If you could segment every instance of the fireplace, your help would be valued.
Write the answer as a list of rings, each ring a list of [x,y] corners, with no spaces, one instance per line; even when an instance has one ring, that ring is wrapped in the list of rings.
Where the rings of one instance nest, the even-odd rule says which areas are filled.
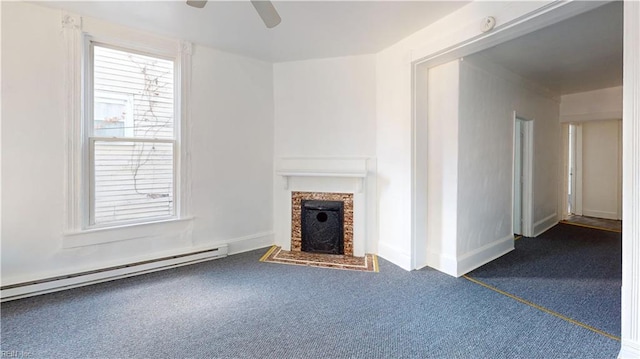
[[[297,251],[333,254],[342,254],[348,256],[353,256],[353,194],[347,193],[301,192],[291,192],[291,207],[292,211],[291,222],[291,251]],[[316,243],[310,247],[303,243],[306,239]],[[305,231],[305,225],[312,227],[310,231]],[[338,237],[343,237],[340,241]]]
[[[322,253],[314,253],[304,252],[302,248],[302,200],[337,201],[343,203],[343,257],[364,257],[366,250],[375,251],[375,204],[376,182],[374,174],[376,170],[375,159],[364,158],[312,157],[287,157],[277,159],[276,174],[281,177],[281,186],[275,186],[275,243],[285,251],[297,252],[310,256],[322,256]]]
[[[301,219],[301,251],[305,252],[331,254],[344,254],[344,233],[343,229],[344,217],[344,203],[340,201],[310,200],[302,200]]]

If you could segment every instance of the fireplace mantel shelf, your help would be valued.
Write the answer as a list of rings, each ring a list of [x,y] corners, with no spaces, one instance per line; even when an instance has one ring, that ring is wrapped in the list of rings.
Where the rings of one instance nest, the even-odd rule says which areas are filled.
[[[367,171],[339,171],[331,170],[333,171],[303,170],[284,170],[282,171],[276,171],[276,175],[277,174],[285,178],[285,189],[289,189],[289,178],[294,177],[304,177],[345,178],[351,178],[358,179],[356,191],[361,192],[364,184],[364,180],[367,176]]]
[[[277,174],[284,177],[345,177],[364,178],[368,175],[366,171],[310,171],[299,170],[301,171],[277,171]]]

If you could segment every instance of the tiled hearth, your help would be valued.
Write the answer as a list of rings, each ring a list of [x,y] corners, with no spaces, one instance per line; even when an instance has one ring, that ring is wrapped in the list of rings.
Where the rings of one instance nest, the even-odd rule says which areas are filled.
[[[353,194],[349,193],[335,193],[313,192],[300,192],[294,191],[291,195],[291,207],[292,211],[291,218],[291,252],[300,252],[302,247],[302,227],[301,223],[302,201],[308,200],[340,201],[344,203],[344,219],[343,223],[344,243],[344,256],[353,256]]]
[[[363,257],[359,257],[339,255],[333,255],[309,253],[297,251],[286,251],[278,246],[272,246],[263,256],[259,261],[266,262],[307,266],[338,269],[362,271],[375,272],[379,272],[377,258],[374,254],[367,254]]]

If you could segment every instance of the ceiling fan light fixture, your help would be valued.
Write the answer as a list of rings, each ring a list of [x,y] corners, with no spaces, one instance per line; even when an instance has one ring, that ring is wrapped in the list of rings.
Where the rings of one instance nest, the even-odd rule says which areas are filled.
[[[271,1],[259,0],[251,0],[251,2],[254,7],[265,24],[267,28],[272,28],[276,26],[281,23],[281,18],[273,5]]]
[[[208,0],[188,0],[186,1],[187,5],[197,8],[202,8],[206,5],[207,1]]]
[[[281,18],[278,13],[271,1],[265,0],[249,0],[263,21],[267,28],[272,28],[276,26],[281,23]],[[187,0],[186,4],[192,7],[199,8],[203,8],[206,4],[208,0]]]

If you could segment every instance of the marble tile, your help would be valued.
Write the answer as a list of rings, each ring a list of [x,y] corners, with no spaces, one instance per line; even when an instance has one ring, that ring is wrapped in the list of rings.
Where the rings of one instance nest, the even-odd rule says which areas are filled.
[[[371,254],[367,254],[363,257],[358,257],[342,255],[321,254],[315,253],[308,253],[300,251],[287,251],[283,250],[278,246],[272,246],[259,261],[265,262],[287,264],[339,269],[350,270],[378,272],[377,256]]]

